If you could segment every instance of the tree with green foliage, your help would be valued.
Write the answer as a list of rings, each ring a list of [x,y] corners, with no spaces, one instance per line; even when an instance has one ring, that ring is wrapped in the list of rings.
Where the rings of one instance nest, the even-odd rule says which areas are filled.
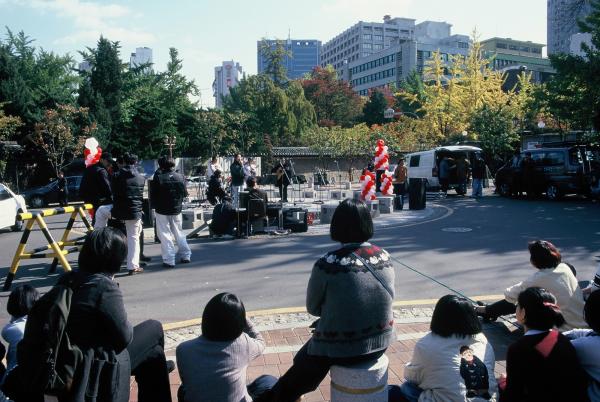
[[[330,127],[334,126],[351,127],[359,121],[362,115],[363,102],[361,98],[351,87],[347,81],[338,79],[335,69],[330,65],[324,68],[320,67],[316,67],[308,76],[301,80],[302,85],[306,99],[313,105],[317,118],[317,123],[321,126]]]
[[[272,79],[276,86],[283,87],[288,83],[287,70],[284,63],[286,58],[291,58],[292,56],[291,52],[286,49],[284,41],[278,40],[271,42],[263,38],[258,44],[258,51],[266,61],[266,67],[263,73]]]
[[[425,99],[425,87],[421,76],[417,70],[413,70],[406,78],[401,81],[396,93],[394,94],[395,98],[394,110],[404,112],[409,116],[417,115],[422,117],[421,109]]]
[[[364,122],[369,126],[376,124],[382,125],[385,121],[384,112],[390,105],[383,92],[379,90],[372,90],[368,100],[365,104],[363,108],[363,114]]]

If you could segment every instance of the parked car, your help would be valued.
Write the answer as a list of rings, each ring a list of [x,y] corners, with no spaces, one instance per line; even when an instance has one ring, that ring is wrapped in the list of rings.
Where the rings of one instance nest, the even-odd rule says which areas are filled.
[[[536,196],[545,193],[547,199],[555,200],[567,194],[592,195],[593,187],[597,186],[597,174],[598,154],[596,150],[590,147],[578,145],[573,146],[534,149],[521,152],[521,159],[525,157],[526,152],[530,152],[534,163],[533,178],[533,191]],[[498,193],[503,196],[509,196],[519,191],[525,191],[523,180],[523,173],[521,167],[514,166],[509,162],[496,172],[495,182]]]
[[[476,154],[482,154],[482,150],[478,147],[463,145],[438,147],[430,150],[412,153],[405,155],[409,178],[425,178],[427,189],[432,190],[439,189],[440,185],[438,177],[439,167],[440,162],[446,155],[455,159],[459,156],[466,154],[472,165]],[[460,186],[455,174],[451,174],[449,185],[449,189],[454,189],[459,194],[463,195],[464,193]]]
[[[46,185],[29,189],[22,192],[22,194],[25,198],[29,206],[33,208],[39,208],[47,206],[50,204],[59,202],[59,193],[57,181],[55,180]],[[82,201],[79,192],[82,176],[69,176],[67,178],[68,198],[69,202]]]
[[[5,228],[9,227],[12,231],[21,231],[23,226],[23,221],[17,220],[16,218],[17,214],[27,212],[25,199],[20,195],[18,195],[13,192],[5,184],[0,184],[0,228]]]

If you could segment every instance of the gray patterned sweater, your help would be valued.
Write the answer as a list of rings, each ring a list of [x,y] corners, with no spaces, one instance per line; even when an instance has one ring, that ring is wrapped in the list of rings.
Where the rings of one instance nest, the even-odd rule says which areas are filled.
[[[363,355],[386,349],[395,338],[392,305],[393,299],[380,283],[353,253],[356,253],[369,262],[371,266],[387,284],[390,288],[394,290],[394,270],[388,253],[384,250],[368,243],[347,245],[320,258],[314,265],[307,289],[307,309],[310,314],[320,317],[308,346],[308,353],[312,355],[335,357],[350,357]]]

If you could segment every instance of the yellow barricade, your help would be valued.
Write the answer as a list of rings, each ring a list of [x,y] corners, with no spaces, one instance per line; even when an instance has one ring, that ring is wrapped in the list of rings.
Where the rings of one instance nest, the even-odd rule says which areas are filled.
[[[85,211],[89,210],[94,207],[90,204],[70,206],[44,210],[34,213],[19,213],[16,218],[22,221],[27,221],[19,246],[18,246],[4,283],[3,291],[9,291],[21,261],[23,259],[46,258],[54,258],[49,271],[51,273],[55,272],[57,264],[60,263],[65,271],[71,271],[71,267],[65,256],[69,254],[80,250],[84,236],[73,239],[68,239],[77,216],[80,216],[88,232],[93,230]],[[55,241],[50,232],[43,218],[68,213],[72,214],[71,215],[60,241]],[[46,239],[48,244],[44,246],[36,248],[30,251],[24,251],[32,229],[36,222]],[[69,250],[64,248],[70,246]],[[48,250],[52,251],[45,253]]]

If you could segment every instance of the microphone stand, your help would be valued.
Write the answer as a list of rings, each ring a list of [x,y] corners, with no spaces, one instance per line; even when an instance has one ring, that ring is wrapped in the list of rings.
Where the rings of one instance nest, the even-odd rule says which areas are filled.
[[[301,185],[297,175],[296,176],[295,168],[291,159],[289,161],[291,169],[292,177],[296,179],[298,186],[298,195],[299,199],[297,200],[294,194],[294,205],[296,205],[296,201],[300,202],[304,202],[304,199],[302,198],[301,191]],[[293,184],[292,187],[293,189]]]

